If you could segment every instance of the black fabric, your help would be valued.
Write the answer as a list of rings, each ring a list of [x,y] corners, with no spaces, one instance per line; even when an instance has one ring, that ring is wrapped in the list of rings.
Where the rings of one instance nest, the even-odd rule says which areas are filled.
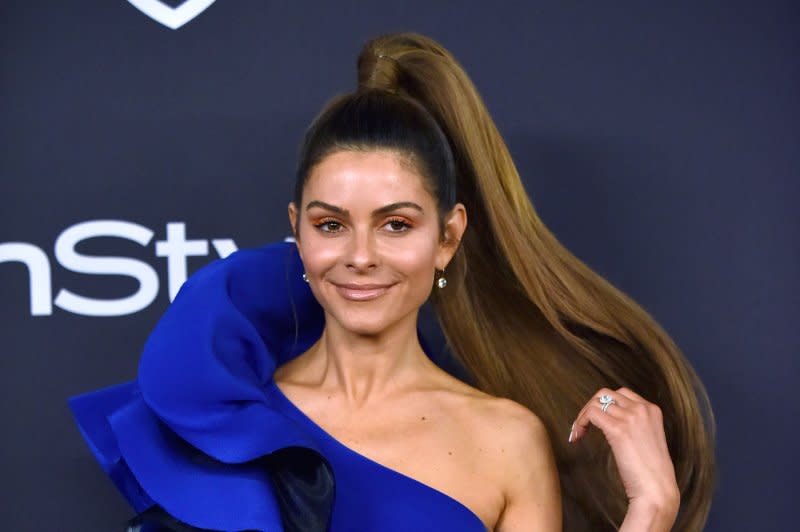
[[[329,530],[335,495],[335,484],[333,470],[325,458],[314,450],[302,447],[287,447],[274,452],[264,458],[271,476],[277,501],[280,508],[285,532],[325,532]]]

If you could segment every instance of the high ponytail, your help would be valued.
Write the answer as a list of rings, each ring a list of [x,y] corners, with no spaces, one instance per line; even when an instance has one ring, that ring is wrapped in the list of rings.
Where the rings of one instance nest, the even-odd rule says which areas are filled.
[[[608,445],[599,431],[590,431],[580,445],[569,445],[565,436],[580,408],[598,388],[627,386],[661,408],[669,447],[681,495],[681,509],[675,524],[675,530],[701,531],[709,513],[715,473],[713,413],[704,387],[677,345],[647,312],[563,247],[537,216],[505,144],[475,87],[454,57],[435,41],[415,33],[396,33],[369,40],[358,57],[358,91],[382,90],[420,103],[432,115],[449,142],[455,165],[457,200],[465,204],[470,221],[458,251],[448,268],[448,290],[433,292],[431,298],[449,345],[473,378],[475,385],[489,394],[509,398],[528,407],[546,424],[555,453],[561,482],[565,530],[612,530],[621,525],[628,502]]]

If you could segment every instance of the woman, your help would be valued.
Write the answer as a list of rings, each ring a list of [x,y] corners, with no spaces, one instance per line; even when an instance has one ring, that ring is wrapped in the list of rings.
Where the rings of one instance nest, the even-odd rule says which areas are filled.
[[[140,515],[139,520],[178,530],[499,530],[701,530],[708,514],[714,469],[711,409],[701,383],[672,340],[647,313],[563,248],[536,216],[505,145],[472,83],[451,54],[432,40],[412,32],[382,36],[367,43],[358,58],[358,91],[334,98],[309,127],[301,152],[289,215],[295,242],[238,252],[199,271],[184,286],[144,348],[137,381],[71,399],[72,409],[98,458]],[[472,383],[458,380],[434,364],[417,329],[418,309],[430,297],[448,342]]]

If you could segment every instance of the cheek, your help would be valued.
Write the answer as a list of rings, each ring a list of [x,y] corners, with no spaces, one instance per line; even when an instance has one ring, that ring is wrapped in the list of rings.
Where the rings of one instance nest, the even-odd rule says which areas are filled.
[[[335,240],[320,234],[312,224],[304,222],[301,230],[302,238],[299,244],[303,260],[303,264],[307,272],[318,277],[334,266],[341,258],[342,253],[341,244]]]
[[[434,275],[436,251],[436,246],[426,239],[421,239],[412,246],[405,246],[396,248],[392,253],[389,259],[396,269],[408,275],[417,278],[432,279]]]
[[[334,266],[341,257],[341,253],[337,246],[330,243],[326,243],[314,238],[308,238],[303,245],[303,262],[306,270],[315,274],[319,275]]]

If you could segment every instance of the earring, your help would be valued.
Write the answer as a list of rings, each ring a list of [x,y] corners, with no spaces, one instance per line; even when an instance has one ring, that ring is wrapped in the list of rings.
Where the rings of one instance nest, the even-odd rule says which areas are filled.
[[[442,289],[443,288],[447,285],[447,281],[445,277],[444,276],[444,270],[442,270],[442,272],[440,276],[437,281],[437,284],[438,288]]]
[[[302,275],[303,280],[308,283],[309,281],[309,280],[306,273],[304,272]]]

